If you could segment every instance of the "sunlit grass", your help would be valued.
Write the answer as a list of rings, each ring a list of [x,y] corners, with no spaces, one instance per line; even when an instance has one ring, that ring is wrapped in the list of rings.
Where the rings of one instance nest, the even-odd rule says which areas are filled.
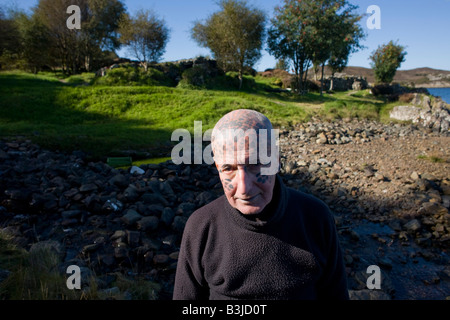
[[[173,144],[170,140],[172,132],[176,129],[186,129],[193,133],[194,129],[194,121],[202,121],[202,131],[213,128],[214,124],[226,113],[239,108],[248,108],[262,112],[271,120],[275,127],[291,126],[318,116],[325,120],[351,117],[379,119],[381,114],[385,113],[386,104],[381,100],[371,96],[365,91],[361,92],[325,94],[321,96],[315,92],[302,96],[286,92],[274,92],[265,89],[270,87],[267,79],[247,77],[243,91],[234,90],[227,86],[223,79],[217,82],[217,88],[207,89],[190,89],[162,86],[130,86],[78,85],[92,82],[93,74],[83,74],[64,79],[67,83],[62,83],[60,75],[49,73],[35,75],[22,72],[0,72],[0,137],[26,136],[43,147],[63,151],[83,150],[87,152],[95,159],[105,159],[109,156],[119,156],[127,150],[145,151],[156,157],[167,156]]]

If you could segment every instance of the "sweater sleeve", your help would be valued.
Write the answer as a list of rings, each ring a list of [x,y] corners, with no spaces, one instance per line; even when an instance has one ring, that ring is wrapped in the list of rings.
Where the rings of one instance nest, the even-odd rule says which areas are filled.
[[[327,263],[325,267],[323,276],[319,283],[318,299],[348,300],[349,298],[347,283],[347,278],[341,249],[335,224],[332,213],[328,210],[329,215],[328,223],[326,223],[326,227],[328,235]]]
[[[204,271],[202,265],[202,253],[205,246],[205,233],[199,230],[199,225],[195,223],[195,212],[188,220],[183,234],[177,266],[174,288],[173,297],[174,300],[209,300],[209,288],[204,277]]]

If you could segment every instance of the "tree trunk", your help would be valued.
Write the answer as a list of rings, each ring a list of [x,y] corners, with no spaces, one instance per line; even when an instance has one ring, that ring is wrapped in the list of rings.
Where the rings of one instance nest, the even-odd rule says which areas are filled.
[[[325,63],[323,63],[321,67],[321,83],[320,94],[322,97],[323,93],[323,85],[324,71]]]
[[[334,72],[332,72],[330,80],[330,86],[329,90],[332,91],[334,90]]]
[[[85,68],[87,72],[90,72],[90,60],[91,60],[89,55],[85,56]]]
[[[239,90],[241,90],[243,82],[243,71],[244,70],[240,69],[238,74],[239,84]]]

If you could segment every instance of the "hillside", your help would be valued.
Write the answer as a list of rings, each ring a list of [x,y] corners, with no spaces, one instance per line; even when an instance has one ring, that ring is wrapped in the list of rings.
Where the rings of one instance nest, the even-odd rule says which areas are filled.
[[[89,85],[78,85],[84,76],[77,76],[61,82],[54,74],[41,73],[37,75],[21,72],[2,72],[0,78],[0,137],[25,136],[41,146],[53,150],[67,151],[82,150],[96,159],[103,159],[108,156],[121,156],[146,157],[165,157],[172,148],[171,133],[180,128],[193,132],[195,121],[202,120],[202,131],[210,130],[222,115],[236,108],[251,108],[267,115],[276,127],[289,126],[309,120],[315,115],[324,118],[335,118],[354,117],[376,119],[384,118],[394,105],[385,103],[383,99],[366,95],[364,91],[354,96],[349,96],[344,92],[331,95],[314,92],[301,96],[285,92],[274,91],[269,78],[245,76],[242,90],[233,89],[226,83],[234,83],[233,78],[228,76],[218,77],[215,88],[210,89],[161,86],[100,83]]]
[[[408,70],[398,70],[395,76],[394,81],[401,84],[408,85],[414,83],[415,87],[435,88],[436,87],[450,87],[450,71],[434,69],[424,67],[426,68],[419,68]],[[361,67],[353,67],[351,66],[344,69],[343,73],[348,75],[361,76],[367,79],[369,83],[374,83],[374,77],[372,69]],[[324,74],[328,76],[332,74],[327,66]],[[310,71],[311,78],[314,78],[314,72]]]

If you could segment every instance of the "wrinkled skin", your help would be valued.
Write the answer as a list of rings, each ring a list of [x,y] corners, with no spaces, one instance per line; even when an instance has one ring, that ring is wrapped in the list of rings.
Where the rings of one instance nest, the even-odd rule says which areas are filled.
[[[265,129],[269,131],[273,128],[268,118],[254,110],[236,110],[227,114],[222,118],[218,122],[214,128],[211,139],[215,162],[225,194],[231,206],[245,215],[258,214],[269,204],[272,199],[276,175],[261,175],[261,168],[264,167],[259,161],[255,162],[251,159],[259,159],[255,153],[257,150],[249,141],[249,136],[244,136],[234,139],[220,133],[228,129],[242,129],[244,132],[250,129],[254,129],[259,140],[258,129]],[[224,155],[225,144],[232,147],[233,151],[232,156],[228,153]]]

